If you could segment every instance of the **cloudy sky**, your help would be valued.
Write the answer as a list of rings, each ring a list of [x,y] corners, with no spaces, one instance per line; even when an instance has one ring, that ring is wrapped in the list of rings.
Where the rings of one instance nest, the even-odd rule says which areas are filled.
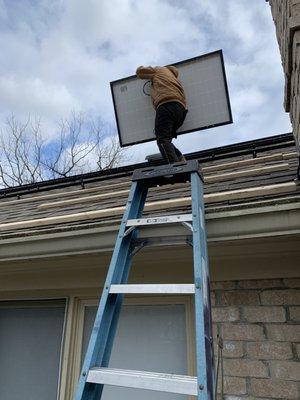
[[[283,111],[283,75],[273,22],[268,4],[262,0],[150,0],[0,0],[0,46],[1,50],[0,65],[0,123],[12,112],[21,120],[29,115],[42,117],[43,129],[50,138],[55,136],[55,124],[63,117],[67,117],[71,111],[81,111],[94,117],[100,117],[108,127],[115,124],[109,82],[133,74],[138,65],[164,65],[223,48],[234,123],[226,126],[181,136],[177,140],[177,145],[186,152],[278,134],[291,131],[288,115]],[[155,143],[134,146],[131,150],[130,162],[143,160],[145,155],[156,151]]]

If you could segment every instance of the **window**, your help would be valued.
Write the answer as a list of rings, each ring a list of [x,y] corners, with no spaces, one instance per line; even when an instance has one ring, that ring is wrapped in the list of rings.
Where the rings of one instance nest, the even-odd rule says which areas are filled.
[[[60,361],[65,315],[65,300],[52,301],[0,302],[0,377],[1,399],[12,400],[28,399],[33,400],[57,400],[59,381]]]
[[[185,304],[158,302],[151,303],[147,303],[141,304],[130,303],[123,306],[109,367],[116,368],[129,369],[182,374],[186,375],[190,373],[188,358],[188,345],[189,341],[187,336],[187,308]],[[133,389],[105,386],[103,394],[103,400],[114,400],[118,398],[125,400],[172,400],[185,400],[188,396]],[[87,347],[97,307],[85,307],[82,347],[82,362]]]

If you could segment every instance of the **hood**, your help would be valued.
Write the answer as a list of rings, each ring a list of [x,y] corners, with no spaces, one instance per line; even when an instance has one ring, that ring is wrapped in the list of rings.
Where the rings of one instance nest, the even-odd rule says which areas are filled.
[[[167,67],[173,74],[177,79],[178,76],[178,71],[176,67],[172,66],[167,66]]]

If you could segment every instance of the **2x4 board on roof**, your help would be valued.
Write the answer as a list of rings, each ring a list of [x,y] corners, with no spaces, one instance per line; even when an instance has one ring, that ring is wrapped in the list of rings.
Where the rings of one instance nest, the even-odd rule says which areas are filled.
[[[188,113],[184,123],[177,133],[182,134],[227,124],[232,122],[232,116],[227,84],[222,49],[214,52],[206,54],[173,64],[179,69],[179,77],[183,85],[186,94],[188,106]],[[126,78],[111,82],[111,88],[120,143],[122,147],[155,140],[155,136],[153,130],[154,126],[155,112],[153,108],[149,94],[149,87],[145,86],[145,81],[139,79],[135,75]]]

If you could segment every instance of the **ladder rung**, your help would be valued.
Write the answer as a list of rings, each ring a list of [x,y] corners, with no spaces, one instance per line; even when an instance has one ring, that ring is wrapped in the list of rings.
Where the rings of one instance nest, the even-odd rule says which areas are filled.
[[[162,224],[168,224],[186,222],[191,222],[192,220],[192,214],[182,214],[178,215],[163,216],[144,218],[136,219],[132,219],[128,220],[126,226],[130,227],[131,226],[144,226]]]
[[[154,237],[142,237],[135,239],[134,240],[135,247],[143,244],[143,246],[164,246],[177,245],[181,245],[189,243],[192,241],[192,235],[178,235],[174,236]]]
[[[124,294],[195,294],[195,284],[119,284],[117,285],[110,285],[110,293],[115,294],[121,293]]]
[[[189,376],[168,374],[164,373],[156,373],[141,371],[125,370],[105,368],[93,368],[88,372],[87,382],[99,384],[103,384],[133,388],[142,389],[189,395],[197,395],[197,378]]]

